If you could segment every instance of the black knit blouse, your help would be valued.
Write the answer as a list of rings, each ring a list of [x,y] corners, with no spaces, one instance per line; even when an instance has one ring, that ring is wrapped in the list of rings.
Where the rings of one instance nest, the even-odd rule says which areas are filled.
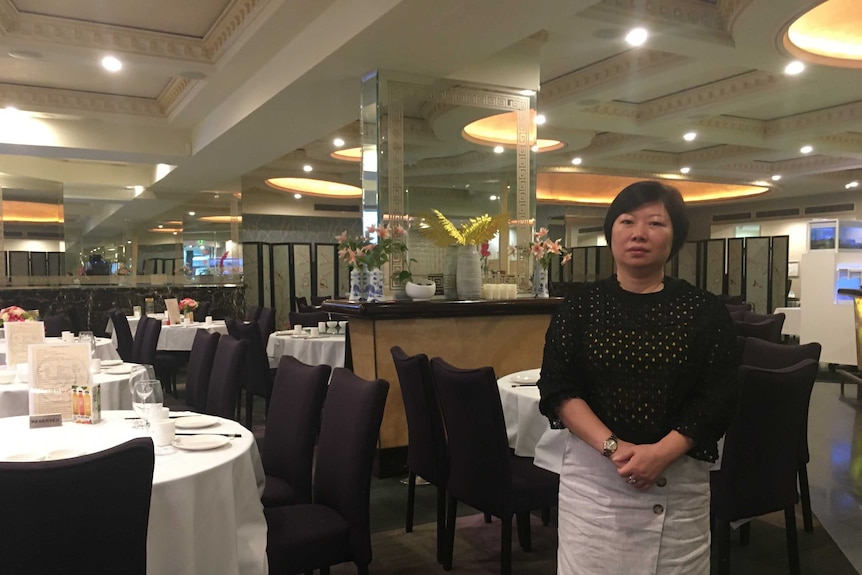
[[[655,293],[639,294],[623,291],[614,275],[607,279],[586,285],[568,297],[555,314],[547,331],[539,387],[541,394],[540,411],[551,420],[552,427],[562,427],[555,409],[564,398],[579,397],[586,401],[595,414],[621,439],[637,444],[655,443],[673,429],[693,439],[696,446],[687,453],[697,460],[716,461],[717,441],[727,429],[735,409],[738,356],[732,322],[724,304],[714,296],[682,280],[664,277],[664,290]]]

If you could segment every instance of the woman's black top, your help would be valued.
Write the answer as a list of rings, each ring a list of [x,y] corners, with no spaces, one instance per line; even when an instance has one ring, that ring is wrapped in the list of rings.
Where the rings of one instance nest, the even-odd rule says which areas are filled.
[[[696,446],[687,454],[699,460],[716,461],[717,442],[729,425],[735,409],[738,355],[732,322],[724,304],[715,296],[682,280],[665,277],[663,290],[655,293],[639,294],[623,291],[614,275],[607,279],[586,285],[568,296],[553,318],[547,332],[539,387],[541,394],[540,411],[551,420],[552,427],[562,427],[556,413],[557,405],[565,398],[581,397],[617,437],[636,444],[656,443],[673,429],[693,439]]]

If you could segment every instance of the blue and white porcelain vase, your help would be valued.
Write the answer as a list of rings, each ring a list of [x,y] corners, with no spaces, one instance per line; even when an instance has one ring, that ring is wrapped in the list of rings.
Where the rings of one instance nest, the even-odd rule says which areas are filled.
[[[350,301],[365,301],[367,296],[368,274],[369,272],[365,266],[354,266],[350,273]]]
[[[382,270],[378,268],[367,271],[368,278],[366,296],[367,301],[372,302],[379,302],[384,300],[384,275]]]
[[[538,298],[549,298],[548,283],[548,271],[537,262],[534,269],[532,288],[533,297]]]

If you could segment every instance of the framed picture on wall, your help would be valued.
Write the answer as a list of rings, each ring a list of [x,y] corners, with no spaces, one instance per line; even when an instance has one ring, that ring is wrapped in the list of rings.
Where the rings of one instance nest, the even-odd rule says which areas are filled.
[[[788,277],[799,277],[799,261],[792,261],[788,263]]]

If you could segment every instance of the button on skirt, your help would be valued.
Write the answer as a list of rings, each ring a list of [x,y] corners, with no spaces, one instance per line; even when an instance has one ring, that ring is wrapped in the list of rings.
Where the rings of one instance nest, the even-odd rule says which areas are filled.
[[[670,465],[649,491],[637,491],[618,475],[614,464],[574,435],[568,434],[560,482],[558,571],[559,575],[585,575],[619,573],[630,575],[709,575],[710,532],[709,527],[709,463],[683,456]]]

